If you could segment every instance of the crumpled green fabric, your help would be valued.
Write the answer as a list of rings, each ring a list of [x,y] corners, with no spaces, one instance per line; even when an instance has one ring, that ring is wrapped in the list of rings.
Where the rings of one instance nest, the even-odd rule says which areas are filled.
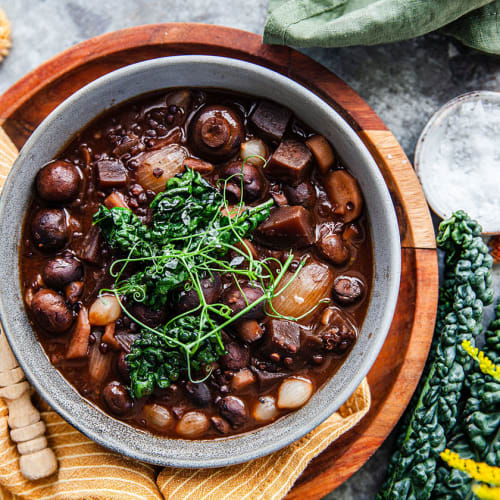
[[[415,37],[440,29],[443,33],[453,36],[466,45],[488,53],[500,54],[500,0],[493,1],[489,0],[270,0],[268,17],[264,33],[264,43],[288,45],[298,47],[339,47],[355,45],[372,45],[399,41]]]

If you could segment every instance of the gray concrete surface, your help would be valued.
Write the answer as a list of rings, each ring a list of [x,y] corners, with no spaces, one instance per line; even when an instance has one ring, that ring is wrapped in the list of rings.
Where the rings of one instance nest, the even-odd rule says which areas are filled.
[[[385,46],[335,49],[310,49],[305,52],[335,72],[349,84],[371,105],[397,137],[408,155],[412,158],[416,140],[425,123],[436,109],[450,99],[467,91],[481,89],[498,90],[500,86],[500,59],[473,51],[448,38],[434,34],[413,40]],[[4,91],[27,72],[62,50],[95,35],[131,26],[157,22],[200,22],[218,24],[262,33],[267,11],[267,0],[238,1],[204,0],[0,0],[0,7],[6,11],[12,22],[13,34],[13,48],[11,54],[0,66],[0,92]],[[392,435],[381,448],[361,470],[326,498],[330,500],[372,500],[382,480],[394,439]]]

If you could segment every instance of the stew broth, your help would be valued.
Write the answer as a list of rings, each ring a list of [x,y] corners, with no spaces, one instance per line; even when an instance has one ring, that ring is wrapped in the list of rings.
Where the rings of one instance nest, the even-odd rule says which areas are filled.
[[[335,373],[352,347],[365,317],[372,285],[372,249],[369,226],[359,187],[329,144],[284,107],[257,98],[218,90],[172,89],[134,99],[110,109],[75,136],[55,160],[40,170],[25,220],[20,255],[22,288],[30,322],[50,361],[81,394],[104,411],[136,427],[164,436],[205,439],[246,432],[276,420],[301,405]],[[209,367],[202,367],[190,381],[185,371],[167,388],[156,387],[151,394],[135,399],[130,395],[127,355],[143,329],[122,310],[111,326],[84,319],[97,317],[92,307],[102,289],[113,289],[116,279],[109,273],[112,262],[125,254],[110,245],[92,218],[100,206],[129,208],[146,226],[152,222],[151,203],[173,173],[182,176],[185,164],[224,194],[232,207],[242,199],[246,208],[274,200],[269,216],[246,240],[255,259],[274,258],[283,264],[292,251],[289,278],[305,256],[308,260],[295,279],[306,281],[305,268],[318,283],[317,288],[329,284],[315,310],[297,322],[271,317],[269,304],[258,313],[252,310],[221,333],[227,354],[210,364],[212,372],[202,383],[195,383],[209,374]],[[187,292],[179,292],[157,311],[122,295],[123,303],[133,317],[156,329],[178,313]],[[231,275],[221,274],[206,287],[217,288],[215,299],[233,307],[239,296]],[[298,295],[277,297],[272,303],[286,316],[309,298]],[[84,353],[70,355],[76,330],[82,338],[87,334]],[[262,293],[257,285],[241,282],[251,304],[252,288]],[[223,259],[240,265],[230,251]],[[257,154],[243,163],[247,153]],[[296,385],[282,385],[291,379]],[[226,185],[218,181],[229,178]]]

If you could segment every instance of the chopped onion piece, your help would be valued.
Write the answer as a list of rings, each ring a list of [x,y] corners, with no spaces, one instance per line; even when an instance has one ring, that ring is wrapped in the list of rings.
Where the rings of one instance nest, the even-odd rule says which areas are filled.
[[[188,157],[188,153],[186,149],[178,144],[171,144],[160,149],[144,154],[142,158],[142,162],[137,169],[136,174],[136,181],[146,190],[151,190],[158,193],[164,190],[168,180],[184,170],[184,160]]]
[[[285,316],[300,317],[312,309],[319,304],[321,300],[330,298],[334,279],[334,275],[331,269],[328,265],[315,261],[310,261],[304,266],[290,284],[280,295],[275,296],[272,300],[272,305],[278,313]],[[294,273],[287,273],[278,287],[277,293],[285,287],[292,277]]]
[[[260,139],[251,139],[241,144],[240,151],[240,155],[242,160],[244,160],[248,157],[247,162],[253,165],[258,166],[262,166],[268,158],[268,149],[265,143]]]
[[[192,411],[183,415],[176,427],[177,433],[185,437],[191,437],[189,438],[199,437],[205,433],[208,429],[210,425],[209,420],[205,414],[197,411]]]
[[[91,325],[104,326],[117,320],[121,314],[121,308],[117,298],[113,295],[102,295],[95,300],[90,307],[89,312],[89,320]]]
[[[275,398],[271,396],[260,396],[258,400],[253,409],[253,415],[254,419],[260,422],[264,422],[269,421],[276,417],[278,413],[276,406]]]
[[[74,359],[84,357],[87,355],[91,330],[91,326],[88,317],[88,312],[86,307],[82,306],[79,312],[74,332],[66,354],[66,359]]]
[[[291,377],[283,381],[279,389],[278,398],[278,407],[282,409],[292,409],[301,407],[309,400],[313,392],[313,384],[309,379],[302,377]]]
[[[97,339],[91,346],[89,352],[89,366],[88,364],[90,382],[94,385],[99,385],[103,383],[107,377],[110,371],[113,358],[110,354],[103,354],[99,349],[100,339]]]

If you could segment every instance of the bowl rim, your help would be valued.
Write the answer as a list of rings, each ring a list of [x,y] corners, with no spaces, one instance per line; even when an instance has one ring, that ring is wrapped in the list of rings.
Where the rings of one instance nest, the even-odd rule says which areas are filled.
[[[132,64],[109,73],[86,85],[65,100],[48,115],[30,137],[21,151],[6,180],[0,201],[0,220],[4,219],[5,215],[9,188],[18,170],[47,128],[88,94],[127,74],[154,70],[165,65],[202,63],[257,73],[271,84],[286,85],[324,109],[328,109],[338,126],[355,144],[369,167],[379,186],[378,195],[389,220],[386,238],[391,275],[388,279],[387,300],[378,327],[380,331],[370,345],[369,351],[365,353],[355,374],[339,392],[331,403],[319,408],[315,414],[300,426],[291,429],[282,437],[262,443],[259,448],[239,448],[231,444],[243,440],[247,436],[269,429],[279,422],[286,421],[288,416],[254,431],[233,436],[210,440],[165,439],[154,436],[157,441],[175,443],[196,449],[195,460],[171,453],[168,459],[156,456],[149,450],[139,449],[113,435],[104,435],[84,420],[74,419],[67,401],[61,401],[54,392],[47,389],[28,360],[20,356],[16,337],[10,326],[9,312],[5,307],[3,294],[0,294],[0,320],[13,351],[28,380],[54,410],[65,420],[95,442],[124,455],[157,465],[190,468],[216,467],[237,464],[267,455],[284,447],[299,439],[316,427],[338,409],[357,388],[372,366],[384,342],[391,324],[398,296],[401,266],[401,246],[396,215],[387,186],[373,157],[354,129],[335,109],[314,93],[290,78],[262,66],[237,59],[215,56],[184,55],[164,57]],[[107,420],[133,429],[136,436],[153,436],[112,418],[80,395],[66,379],[60,377],[72,388],[78,399],[75,404],[81,408],[86,405],[105,416]],[[199,447],[210,443],[229,443],[230,453],[222,453],[217,457],[209,456]],[[300,409],[290,414],[295,415]],[[316,392],[324,391],[324,387]],[[47,364],[52,366],[47,358]]]
[[[454,110],[457,107],[465,102],[475,101],[484,98],[491,102],[500,103],[500,91],[484,90],[476,90],[461,94],[448,101],[434,112],[424,127],[417,140],[415,148],[414,159],[414,167],[429,206],[436,215],[442,219],[446,218],[452,214],[444,212],[444,206],[435,195],[434,191],[428,187],[425,169],[425,165],[428,160],[428,155],[426,155],[428,139],[439,126],[441,122],[449,116]],[[500,234],[500,222],[498,227],[486,230],[482,230],[482,234],[487,236]]]

